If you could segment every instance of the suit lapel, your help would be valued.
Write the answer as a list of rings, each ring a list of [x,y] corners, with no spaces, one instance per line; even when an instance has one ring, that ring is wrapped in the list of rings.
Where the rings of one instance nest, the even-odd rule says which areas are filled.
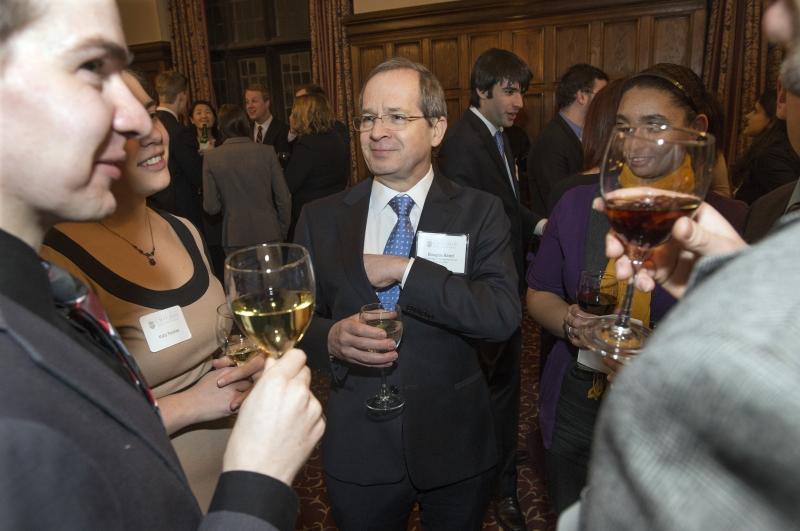
[[[90,402],[143,441],[145,445],[152,449],[185,485],[185,476],[170,445],[161,420],[142,396],[130,385],[122,380],[77,342],[37,316],[8,299],[0,297],[0,303],[5,309],[0,312],[0,329],[5,328],[26,351],[34,363]],[[160,439],[165,444],[157,444]]]
[[[364,252],[364,241],[372,183],[372,179],[367,179],[351,189],[342,200],[343,214],[340,218],[343,227],[339,232],[339,241],[342,251],[343,262],[342,266],[349,281],[362,300],[372,302],[378,302],[377,296],[369,281],[364,268],[363,256]]]
[[[434,177],[431,187],[426,198],[424,206],[417,229],[418,231],[445,233],[447,232],[460,211],[460,208],[451,198],[458,193],[455,186],[448,180],[437,172]]]
[[[505,186],[515,197],[519,197],[517,192],[512,186],[506,165],[501,156],[496,142],[490,133],[485,123],[469,109],[465,112],[464,117],[476,133],[481,140],[498,170],[498,174]],[[504,134],[504,144],[507,158],[509,152],[508,139]]]

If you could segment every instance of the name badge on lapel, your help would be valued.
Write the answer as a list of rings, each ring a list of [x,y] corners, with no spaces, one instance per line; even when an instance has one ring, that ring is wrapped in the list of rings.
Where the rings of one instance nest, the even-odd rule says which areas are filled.
[[[191,338],[192,336],[183,314],[181,307],[177,305],[169,308],[142,316],[139,321],[150,351],[154,353],[167,348]]]
[[[469,242],[469,234],[452,234],[418,231],[416,237],[416,257],[423,258],[440,265],[457,274],[465,274]]]

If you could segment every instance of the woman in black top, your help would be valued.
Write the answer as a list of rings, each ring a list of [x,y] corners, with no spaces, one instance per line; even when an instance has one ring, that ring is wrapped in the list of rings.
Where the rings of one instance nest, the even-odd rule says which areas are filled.
[[[298,217],[304,204],[342,190],[347,186],[350,170],[350,156],[348,148],[341,134],[334,129],[334,116],[326,98],[318,94],[309,94],[295,98],[290,118],[291,129],[297,133],[298,137],[294,144],[291,158],[285,172],[286,181],[292,196],[292,211],[289,238],[291,240]]]

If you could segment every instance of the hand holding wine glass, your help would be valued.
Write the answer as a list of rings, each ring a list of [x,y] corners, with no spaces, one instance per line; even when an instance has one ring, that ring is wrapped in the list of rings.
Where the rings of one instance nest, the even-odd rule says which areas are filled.
[[[583,348],[585,346],[580,336],[579,330],[590,323],[595,317],[612,314],[617,303],[618,283],[615,276],[604,271],[592,271],[582,270],[580,276],[576,296],[578,304],[569,306],[564,322],[565,337],[572,342],[575,346]]]
[[[311,321],[314,309],[315,280],[310,258],[304,247],[293,244],[264,244],[240,250],[228,256],[225,262],[225,279],[226,295],[239,328],[273,358],[277,358],[290,349],[301,339]]]
[[[631,321],[630,314],[636,275],[653,249],[667,241],[676,220],[685,216],[691,216],[702,202],[711,180],[715,153],[713,136],[701,132],[662,125],[651,125],[642,128],[618,126],[611,137],[601,169],[601,190],[607,215],[612,228],[624,244],[626,253],[633,267],[634,275],[630,280],[618,316],[599,319],[581,330],[582,337],[588,347],[602,355],[625,361],[640,351],[651,330]]]
[[[395,344],[395,351],[399,346],[403,332],[403,326],[400,307],[395,304],[374,303],[362,306],[359,315],[360,321],[370,326],[383,330],[386,334],[387,338],[393,340]],[[404,406],[405,400],[399,392],[392,392],[388,386],[385,370],[382,366],[381,370],[381,383],[378,393],[366,401],[366,408],[374,413],[383,414],[399,410]]]

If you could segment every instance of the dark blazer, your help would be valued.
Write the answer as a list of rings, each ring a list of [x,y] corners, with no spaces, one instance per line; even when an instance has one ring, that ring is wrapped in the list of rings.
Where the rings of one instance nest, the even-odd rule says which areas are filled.
[[[559,112],[555,117],[545,126],[531,147],[527,160],[528,176],[533,207],[544,212],[552,188],[559,180],[575,174],[582,170],[583,162],[583,150],[581,142]]]
[[[276,153],[286,152],[287,153],[291,151],[288,139],[289,128],[287,124],[283,122],[273,115],[272,119],[268,128],[263,134],[262,143],[268,145],[273,146]],[[255,139],[257,125],[254,122],[252,129],[252,138]]]
[[[762,136],[756,139],[749,149],[733,167],[733,183],[742,182],[736,193],[736,199],[742,200],[749,204],[753,204],[757,199],[785,184],[795,182],[800,174],[800,159],[789,141],[785,121],[777,120]]]
[[[755,243],[766,236],[784,214],[795,187],[797,184],[797,179],[793,182],[787,183],[764,195],[754,202],[750,207],[745,226],[744,235],[744,239],[751,244]]]
[[[401,388],[407,402],[401,415],[390,420],[376,421],[367,417],[364,401],[378,390],[380,371],[335,361],[329,363],[333,373],[330,396],[326,407],[327,427],[321,448],[326,472],[339,480],[365,485],[385,484],[400,481],[408,474],[417,489],[430,489],[472,477],[495,466],[497,455],[487,386],[478,362],[475,340],[505,341],[518,326],[521,312],[509,242],[509,225],[498,200],[488,194],[454,184],[437,173],[428,194],[417,229],[422,231],[469,234],[466,275],[451,274],[446,268],[421,258],[415,259],[398,301],[404,313],[404,331],[397,363],[389,373],[388,381]],[[328,365],[327,337],[333,323],[357,313],[363,304],[379,302],[363,266],[363,245],[372,183],[371,178],[348,190],[311,203],[304,208],[297,226],[295,241],[308,248],[316,270],[317,294],[315,316],[301,345],[315,362]]]
[[[70,336],[5,296],[0,295],[0,446],[0,459],[4,472],[0,478],[0,497],[3,501],[0,522],[1,529],[36,529],[181,530],[198,529],[203,516],[189,487],[160,419],[140,394]],[[211,513],[202,524],[202,529],[233,529],[251,525],[248,529],[275,530],[266,522],[241,513],[227,511]]]
[[[483,121],[470,110],[466,110],[462,117],[448,132],[439,153],[438,166],[447,175],[460,184],[485,191],[499,198],[502,202],[503,208],[510,222],[512,251],[519,279],[519,289],[521,294],[524,289],[525,257],[528,246],[533,237],[535,226],[542,217],[519,202],[519,187],[515,178],[513,191],[505,163],[502,159],[494,139]],[[508,137],[504,135],[505,150],[510,169],[514,172],[514,159],[510,149]]]
[[[170,174],[170,185],[165,189],[149,197],[150,205],[188,219],[198,228],[203,228],[202,215],[202,158],[200,154],[195,129],[181,124],[169,111],[157,110],[159,119],[169,134],[169,149],[168,166]]]
[[[299,136],[293,143],[293,152],[285,173],[287,183],[292,196],[292,228],[295,225],[303,205],[313,200],[344,190],[347,185],[350,174],[350,155],[349,150],[340,133],[332,129],[324,133]]]
[[[291,197],[275,152],[271,146],[256,144],[246,137],[234,137],[226,140],[219,146],[207,152],[204,157],[203,173],[204,193],[204,208],[208,214],[223,212],[222,247],[239,247],[272,241],[284,241],[288,232],[291,216]]]

